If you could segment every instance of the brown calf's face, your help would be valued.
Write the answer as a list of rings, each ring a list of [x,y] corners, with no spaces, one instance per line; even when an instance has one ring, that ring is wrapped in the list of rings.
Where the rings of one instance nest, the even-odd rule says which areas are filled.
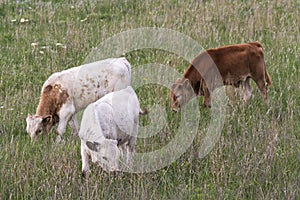
[[[187,79],[183,79],[185,80],[179,79],[175,82],[177,83],[172,84],[170,92],[171,102],[171,109],[176,112],[180,110],[190,99],[194,97],[194,95],[195,95],[192,87]]]
[[[28,116],[26,119],[27,125],[26,130],[30,137],[33,139],[37,136],[38,136],[44,133],[45,134],[46,134],[51,131],[52,125],[52,119],[51,115],[46,116],[44,117],[40,116],[36,116],[28,115]]]

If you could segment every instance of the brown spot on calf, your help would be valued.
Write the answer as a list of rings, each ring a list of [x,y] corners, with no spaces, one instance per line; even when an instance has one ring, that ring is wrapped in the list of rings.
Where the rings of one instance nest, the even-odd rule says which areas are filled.
[[[55,124],[59,122],[59,118],[57,114],[62,106],[67,101],[69,96],[68,91],[62,88],[60,84],[56,84],[54,85],[50,85],[46,86],[42,92],[40,101],[36,111],[36,115],[41,116],[51,116],[52,120],[50,121],[52,126]]]

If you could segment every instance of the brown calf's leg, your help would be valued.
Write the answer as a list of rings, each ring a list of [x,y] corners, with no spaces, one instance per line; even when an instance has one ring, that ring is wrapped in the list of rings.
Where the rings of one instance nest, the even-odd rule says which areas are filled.
[[[262,95],[265,102],[268,103],[267,89],[267,85],[264,80],[265,79],[259,79],[254,81],[256,82],[256,83]]]
[[[210,92],[209,92],[207,88],[204,92],[204,107],[208,108],[212,107],[211,106]]]

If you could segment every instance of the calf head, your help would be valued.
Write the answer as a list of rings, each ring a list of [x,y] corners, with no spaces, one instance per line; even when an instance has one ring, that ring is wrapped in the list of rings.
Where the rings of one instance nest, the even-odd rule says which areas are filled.
[[[28,113],[28,117],[26,119],[27,125],[26,130],[30,137],[33,139],[37,136],[42,134],[46,134],[49,133],[53,125],[53,120],[51,115],[43,116],[29,115]]]
[[[97,152],[96,159],[98,160],[96,160],[101,166],[105,171],[115,171],[119,169],[119,165],[120,151],[117,145],[119,143],[115,140],[107,139],[104,139],[104,141],[100,143],[87,141],[86,144],[89,149],[93,151]]]
[[[181,79],[177,79],[177,80],[173,85],[172,83],[170,92],[171,102],[171,109],[176,112],[180,110],[185,104],[195,96],[194,90],[190,84],[188,79],[183,78]]]

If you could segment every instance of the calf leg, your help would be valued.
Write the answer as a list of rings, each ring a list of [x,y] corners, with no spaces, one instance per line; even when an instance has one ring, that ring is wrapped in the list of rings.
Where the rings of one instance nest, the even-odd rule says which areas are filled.
[[[71,121],[70,119],[69,124],[72,130],[72,134],[76,136],[78,135],[78,132],[79,128],[76,115],[75,114],[71,117]]]
[[[267,93],[267,85],[262,77],[261,79],[259,79],[255,80],[256,83],[262,95],[264,100],[267,104],[268,100]]]
[[[88,178],[88,174],[90,173],[89,158],[89,154],[87,152],[86,147],[83,141],[81,141],[81,150],[82,166],[82,177],[87,178]]]
[[[123,166],[125,171],[131,170],[133,165],[135,150],[137,137],[133,136],[130,136],[130,140],[120,146],[119,148],[122,149],[122,159],[124,163],[124,165]]]
[[[128,141],[128,142],[124,144],[121,146],[123,154],[123,158],[125,170],[126,171],[131,169],[133,164],[133,159],[135,152],[135,144],[134,144],[130,141]]]
[[[204,107],[206,107],[210,108],[211,106],[211,104],[210,93],[208,89],[205,89],[204,92]]]
[[[128,152],[127,143],[124,143],[126,144],[121,144],[123,145],[119,146],[119,148],[121,152],[122,161],[124,162],[125,166],[126,169],[128,166]]]
[[[127,144],[129,145],[127,149],[127,163],[129,168],[132,168],[133,162],[135,151],[135,147],[136,145],[131,143]]]
[[[75,109],[73,105],[71,104],[64,104],[59,112],[59,122],[57,130],[57,134],[58,134],[56,141],[59,142],[62,140],[62,135],[65,133],[67,124],[70,119],[74,114],[75,113]]]
[[[133,134],[130,139],[127,145],[127,163],[130,169],[131,167],[132,169],[133,164],[135,151],[137,138],[138,130],[138,123],[139,119],[137,119],[139,118],[135,119],[133,130]]]
[[[250,78],[247,78],[246,80],[242,82],[243,92],[243,99],[246,103],[251,97],[252,93],[252,89],[250,85]]]

